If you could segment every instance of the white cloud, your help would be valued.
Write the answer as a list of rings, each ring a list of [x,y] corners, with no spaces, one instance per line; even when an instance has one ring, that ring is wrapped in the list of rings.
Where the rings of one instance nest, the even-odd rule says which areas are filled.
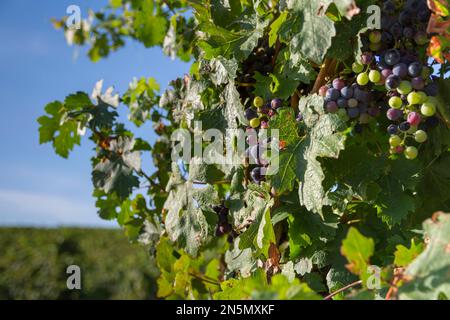
[[[110,222],[102,221],[96,213],[93,203],[85,203],[66,197],[43,193],[17,190],[0,189],[0,224],[14,225],[18,224],[22,225],[25,224],[45,226],[70,225],[115,226],[115,222]]]

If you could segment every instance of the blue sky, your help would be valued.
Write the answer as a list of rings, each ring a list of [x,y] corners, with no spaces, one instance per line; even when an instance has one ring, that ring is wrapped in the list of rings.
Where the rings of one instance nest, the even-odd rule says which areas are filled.
[[[101,8],[108,0],[97,1],[79,0],[75,1],[53,0],[32,1],[28,0],[0,0],[0,90],[1,97],[0,116],[0,210],[0,225],[21,225],[44,226],[72,225],[83,226],[114,226],[116,223],[103,221],[96,215],[90,177],[90,161],[93,145],[85,140],[82,147],[77,147],[67,161],[55,155],[50,145],[40,146],[38,142],[38,126],[36,120],[43,112],[44,105],[54,100],[63,100],[66,95],[80,90],[90,93],[97,80],[104,79],[106,86],[114,86],[117,92],[124,93],[133,77],[152,76],[160,83],[162,90],[167,87],[169,81],[189,71],[189,64],[178,61],[173,61],[163,55],[159,49],[146,49],[139,43],[130,42],[127,46],[106,59],[94,64],[85,55],[85,50],[67,46],[62,32],[54,30],[50,22],[50,18],[64,16],[67,6],[74,4],[81,6],[82,14],[86,16],[88,8]],[[140,136],[147,139],[153,138],[151,126],[136,130]],[[149,168],[151,159],[144,159],[144,164]],[[128,124],[131,129],[135,129],[134,125]]]

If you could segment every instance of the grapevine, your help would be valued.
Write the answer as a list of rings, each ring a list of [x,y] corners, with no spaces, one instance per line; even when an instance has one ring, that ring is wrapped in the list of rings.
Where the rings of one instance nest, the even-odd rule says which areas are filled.
[[[145,244],[159,268],[158,298],[172,299],[450,299],[450,254],[450,183],[449,8],[447,0],[363,0],[347,1],[207,0],[124,0],[114,1],[75,31],[65,26],[65,18],[53,21],[73,44],[89,47],[89,57],[95,62],[120,49],[129,38],[148,47],[160,46],[166,55],[192,63],[190,73],[173,81],[164,93],[154,78],[135,79],[121,96],[99,82],[91,96],[80,91],[45,106],[45,115],[39,118],[40,143],[51,143],[58,155],[67,158],[85,133],[96,146],[92,162],[93,193],[100,218],[117,221],[131,240]],[[158,138],[151,144],[127,129],[132,124],[139,127],[151,123]],[[196,156],[172,159],[180,138],[198,144],[186,148]],[[142,170],[142,157],[151,155],[155,170],[149,173]],[[222,150],[231,162],[202,161]],[[203,138],[199,131],[222,133],[223,141]],[[120,123],[117,109],[127,107],[129,123]],[[372,23],[374,6],[381,13],[378,25]],[[230,137],[226,134],[240,130],[245,135]],[[230,152],[245,144],[241,155]],[[194,153],[198,149],[209,150],[201,155]]]

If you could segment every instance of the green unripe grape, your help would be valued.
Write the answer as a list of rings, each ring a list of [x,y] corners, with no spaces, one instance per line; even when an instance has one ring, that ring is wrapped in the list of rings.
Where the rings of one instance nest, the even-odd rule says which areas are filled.
[[[264,101],[262,97],[257,96],[256,98],[255,96],[253,103],[255,107],[259,108],[263,106],[264,105]]]
[[[433,116],[436,112],[436,108],[434,104],[430,102],[425,102],[421,107],[421,113],[425,116],[429,117]]]
[[[417,92],[417,93],[420,97],[421,100],[420,103],[424,103],[428,101],[429,98],[425,92],[421,91]]]
[[[381,79],[381,73],[377,70],[371,70],[369,73],[369,80],[374,83],[378,83]]]
[[[260,120],[259,118],[255,118],[251,120],[250,121],[250,126],[255,129],[259,127],[260,125]]]
[[[439,102],[437,98],[433,96],[428,96],[426,101],[424,101],[424,103],[427,102],[433,104],[434,106],[438,106],[439,104]]]
[[[422,101],[422,97],[419,93],[415,92],[408,93],[407,100],[410,105],[420,104]]]
[[[357,78],[357,82],[359,85],[364,86],[368,84],[369,80],[369,78],[367,74],[365,73],[360,73]]]
[[[401,94],[405,95],[409,94],[412,90],[412,86],[410,82],[408,81],[401,81],[399,87],[398,86],[397,91]]]
[[[400,97],[394,96],[389,99],[389,106],[392,108],[396,109],[400,109],[402,107],[403,103],[402,99]]]
[[[369,40],[370,42],[375,44],[380,43],[382,37],[380,32],[378,31],[374,31],[369,34]]]
[[[396,154],[397,152],[396,148],[394,147],[390,147],[390,151],[389,149],[390,154]]]
[[[412,160],[416,158],[418,155],[418,151],[416,147],[412,146],[408,147],[407,147],[404,152],[405,156],[408,160]]]
[[[415,141],[419,143],[422,143],[426,141],[428,137],[426,132],[422,130],[419,130],[415,132],[414,137]]]
[[[363,65],[357,62],[354,62],[352,65],[352,71],[355,73],[361,73],[363,71],[364,67]]]
[[[370,43],[369,46],[370,50],[375,52],[379,50],[381,47],[381,42],[377,42],[379,43]]]
[[[402,139],[397,135],[392,135],[389,139],[389,143],[391,147],[396,147],[400,145],[402,141]]]

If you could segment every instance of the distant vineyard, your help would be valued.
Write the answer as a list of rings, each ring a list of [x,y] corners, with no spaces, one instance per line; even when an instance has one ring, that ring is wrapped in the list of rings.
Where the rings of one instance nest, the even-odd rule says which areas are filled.
[[[120,230],[72,229],[53,229],[49,230],[14,228],[0,228],[0,299],[150,299],[154,296],[156,284],[154,280],[157,275],[157,271],[152,265],[144,249],[137,246],[131,246]],[[82,278],[82,290],[68,290],[66,286],[66,267],[73,264],[80,266]]]

